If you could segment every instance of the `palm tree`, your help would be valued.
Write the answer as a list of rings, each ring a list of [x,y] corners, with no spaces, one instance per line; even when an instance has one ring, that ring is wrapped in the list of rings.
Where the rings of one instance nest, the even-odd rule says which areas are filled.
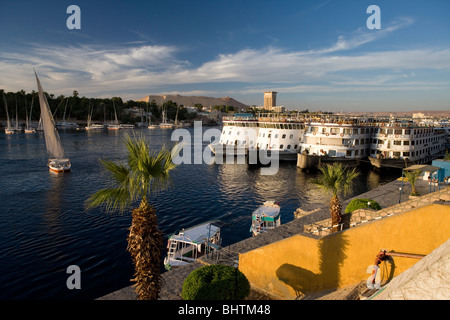
[[[159,229],[156,213],[148,201],[149,194],[166,189],[171,183],[170,172],[177,167],[171,159],[180,152],[177,145],[171,151],[164,146],[158,153],[150,151],[150,147],[143,136],[133,138],[127,135],[124,140],[128,153],[127,165],[106,160],[99,160],[112,176],[113,187],[100,190],[90,196],[86,203],[88,209],[104,204],[107,211],[123,211],[136,201],[140,199],[140,206],[132,210],[132,220],[127,240],[128,244],[127,249],[130,253],[135,267],[134,282],[135,289],[139,299],[144,300],[156,300],[159,296],[161,277],[160,271],[161,263],[161,250],[163,246],[162,233]]]
[[[336,162],[331,165],[329,164],[322,164],[318,167],[322,174],[317,178],[312,181],[326,191],[332,193],[332,197],[330,201],[329,207],[332,220],[332,226],[336,226],[341,223],[342,219],[341,213],[342,211],[342,206],[339,199],[338,194],[342,192],[345,196],[352,191],[352,182],[360,173],[354,168],[350,170],[343,168],[342,164]],[[338,231],[338,227],[333,227],[332,232]]]
[[[411,184],[412,188],[411,193],[412,196],[418,196],[419,194],[416,189],[415,186],[415,184],[417,180],[422,173],[423,172],[419,170],[415,170],[413,171],[404,171],[404,174],[405,176]]]

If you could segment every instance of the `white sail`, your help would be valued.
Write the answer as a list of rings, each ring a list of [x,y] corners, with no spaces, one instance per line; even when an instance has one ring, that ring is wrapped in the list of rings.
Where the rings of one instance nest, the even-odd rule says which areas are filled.
[[[5,95],[3,91],[3,96],[5,107],[6,114],[7,118],[7,125],[6,130],[8,133],[12,131],[10,130],[14,130],[13,129],[11,126],[7,104],[7,100]]]
[[[57,130],[56,129],[54,119],[51,113],[49,105],[42,88],[42,87],[39,79],[35,71],[36,81],[37,81],[39,98],[41,115],[43,128],[47,151],[49,154],[50,158],[60,159],[64,158],[64,150]]]

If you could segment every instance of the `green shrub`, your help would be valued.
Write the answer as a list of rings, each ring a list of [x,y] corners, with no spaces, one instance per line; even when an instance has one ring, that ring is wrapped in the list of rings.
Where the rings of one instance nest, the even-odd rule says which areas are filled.
[[[230,266],[220,265],[208,265],[195,270],[188,275],[183,283],[182,298],[186,300],[241,300],[248,296],[250,292],[250,284],[244,274],[237,269]]]
[[[381,206],[375,201],[370,199],[353,199],[347,206],[345,210],[345,213],[350,213],[358,209],[364,208],[367,209],[368,207],[368,202],[370,202],[370,204],[369,208],[375,210],[380,210]]]

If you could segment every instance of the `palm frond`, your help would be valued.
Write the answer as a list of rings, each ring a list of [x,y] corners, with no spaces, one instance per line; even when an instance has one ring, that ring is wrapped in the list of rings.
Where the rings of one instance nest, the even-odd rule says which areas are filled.
[[[334,163],[332,164],[321,164],[318,168],[322,174],[318,178],[314,179],[313,178],[313,182],[326,191],[336,195],[341,192],[345,195],[351,192],[352,188],[352,181],[360,174],[354,167],[351,171],[345,168],[339,163]]]
[[[123,212],[133,200],[130,194],[126,188],[105,188],[107,189],[102,189],[91,195],[85,203],[86,208],[89,209],[100,206],[104,206],[107,212],[118,211]]]
[[[100,161],[104,168],[108,170],[108,171],[111,175],[115,183],[122,185],[127,183],[130,175],[130,170],[122,164],[118,164],[112,161],[108,160],[100,160]]]
[[[143,135],[131,138],[128,134],[125,137],[124,142],[128,151],[128,166],[108,160],[100,160],[106,170],[111,174],[113,186],[110,188],[101,190],[92,195],[86,202],[86,207],[90,208],[104,204],[108,211],[117,210],[122,210],[140,197],[142,200],[147,201],[147,196],[155,192],[167,189],[172,184],[172,180],[170,176],[171,171],[177,167],[172,160],[181,150],[179,146],[176,146],[171,150],[164,146],[159,152],[151,151],[150,146]]]

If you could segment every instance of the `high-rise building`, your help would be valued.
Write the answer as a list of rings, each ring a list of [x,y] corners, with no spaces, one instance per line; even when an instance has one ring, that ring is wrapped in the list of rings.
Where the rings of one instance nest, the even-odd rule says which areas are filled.
[[[274,107],[276,106],[276,96],[277,92],[269,91],[271,92],[264,92],[264,108],[270,110]]]

